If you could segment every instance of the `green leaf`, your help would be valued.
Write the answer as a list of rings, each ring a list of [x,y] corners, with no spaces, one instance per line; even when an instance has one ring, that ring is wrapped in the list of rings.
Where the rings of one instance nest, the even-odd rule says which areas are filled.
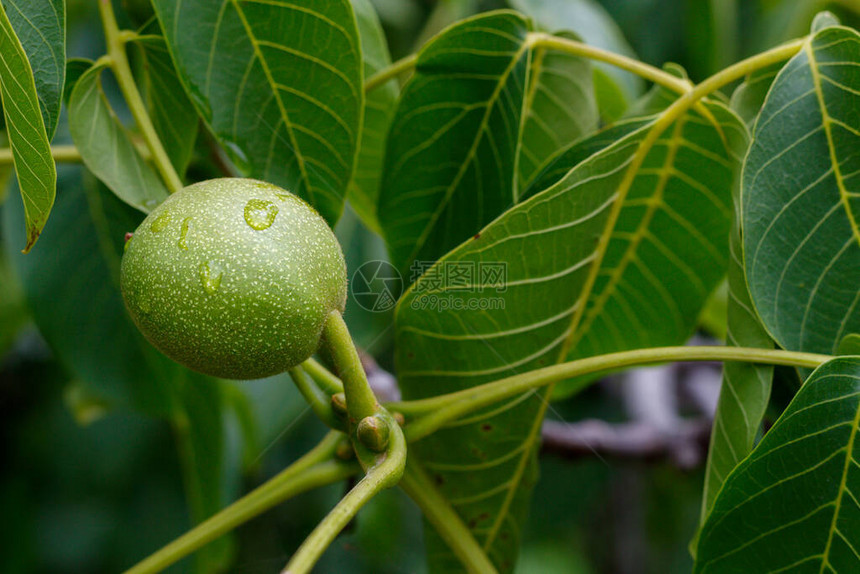
[[[768,405],[773,377],[773,367],[739,362],[726,362],[723,367],[723,376],[721,389],[712,429],[705,479],[701,517],[704,522],[723,483],[729,474],[750,452],[761,427],[761,423]],[[743,267],[743,261],[739,185],[739,180],[736,185],[735,209],[730,240],[731,259],[728,271],[729,295],[728,299],[726,344],[731,346],[765,348],[773,348],[773,343],[758,319],[751,301]]]
[[[857,185],[860,174],[860,134],[856,110],[860,108],[860,82],[855,63],[860,57],[860,35],[846,28],[828,28],[816,34],[780,72],[771,89],[755,128],[754,140],[745,163],[743,182],[743,210],[745,267],[753,302],[765,327],[780,346],[787,349],[831,353],[845,334],[860,331],[860,194]]]
[[[834,359],[823,365],[813,373],[781,417],[753,452],[727,479],[702,532],[695,571],[702,574],[714,572],[820,572],[847,573],[860,571],[860,503],[855,493],[860,492],[860,442],[857,437],[860,426],[860,357]]]
[[[54,222],[42,237],[45,247],[25,257],[9,250],[9,260],[20,279],[36,325],[58,358],[75,378],[85,383],[92,393],[116,408],[134,408],[151,414],[166,415],[172,411],[171,381],[178,367],[155,351],[143,338],[127,316],[118,286],[119,270],[124,234],[136,228],[143,216],[101,189],[96,189],[92,177],[84,183],[79,167],[61,172],[62,193],[58,198]],[[9,204],[3,210],[5,232],[20,224],[24,216],[19,205]]]
[[[24,223],[27,231],[24,252],[28,252],[38,239],[46,223],[55,199],[56,187],[56,171],[40,106],[32,69],[26,54],[13,29],[5,10],[0,9],[0,93],[8,135],[25,211]]]
[[[237,164],[247,175],[275,183],[307,199],[332,225],[341,214],[347,186],[353,171],[362,119],[363,79],[359,34],[349,0],[306,0],[302,2],[240,2],[236,0],[154,0],[154,4],[170,51],[183,81],[201,115]]]
[[[708,112],[718,120],[719,130],[694,112],[682,117],[650,146],[643,146],[653,119],[570,167],[563,179],[511,209],[429,269],[400,300],[396,312],[397,376],[405,399],[419,399],[466,388],[564,360],[634,348],[682,343],[694,330],[702,306],[725,272],[733,175],[747,136],[742,123],[721,104],[707,104]],[[437,484],[501,570],[510,571],[515,561],[521,528],[535,474],[534,458],[549,390],[525,394],[468,417],[414,444],[413,449],[436,479]],[[600,133],[578,144],[592,149]],[[500,265],[506,276],[490,276]],[[445,554],[431,546],[431,556]]]
[[[598,124],[598,113],[594,93],[590,63],[582,58],[559,52],[537,49],[532,56],[528,90],[525,104],[526,114],[520,136],[520,148],[518,156],[518,167],[519,189],[525,189],[558,151],[583,136],[595,131]],[[559,33],[561,37],[578,40],[576,35],[569,33]]]
[[[107,64],[97,63],[78,79],[72,91],[69,106],[69,126],[72,137],[83,159],[84,164],[121,199],[130,205],[144,212],[148,212],[168,197],[168,191],[159,176],[142,158],[132,142],[127,131],[113,112],[102,89],[100,76]]]
[[[386,236],[392,261],[406,277],[413,262],[431,262],[480,229],[521,198],[521,181],[527,181],[568,137],[576,137],[596,124],[596,112],[590,88],[591,72],[581,60],[561,55],[536,53],[529,36],[531,22],[515,12],[497,11],[462,21],[439,35],[419,53],[415,72],[405,87],[389,134],[378,217]],[[559,102],[585,103],[582,116],[568,113]]]
[[[163,37],[155,34],[160,32],[154,24],[155,33],[137,37],[134,43],[140,47],[144,66],[143,81],[147,107],[154,127],[174,167],[180,176],[184,174],[191,159],[198,131],[199,120],[195,107],[186,94],[175,69]]]
[[[65,0],[3,0],[9,21],[21,43],[31,65],[43,121],[49,141],[53,138],[59,119],[65,72]]]
[[[348,191],[348,198],[356,212],[368,228],[377,233],[381,232],[376,213],[380,187],[386,136],[395,111],[400,90],[397,79],[392,80],[368,93],[365,98],[364,121],[356,167]],[[369,0],[352,0],[360,34],[364,65],[364,77],[368,78],[389,65],[391,61],[384,33],[373,6]]]

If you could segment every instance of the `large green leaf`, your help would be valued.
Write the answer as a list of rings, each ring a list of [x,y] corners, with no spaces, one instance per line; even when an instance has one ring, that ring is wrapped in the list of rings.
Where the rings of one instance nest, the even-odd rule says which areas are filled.
[[[591,65],[587,60],[567,54],[538,48],[533,54],[525,106],[525,117],[520,136],[520,147],[518,157],[518,189],[524,190],[557,153],[561,149],[583,136],[597,130],[598,114],[591,74]],[[563,38],[578,39],[575,35],[567,33],[559,33]]]
[[[449,28],[425,46],[418,56],[415,73],[406,85],[389,134],[379,209],[379,217],[394,264],[407,276],[414,262],[431,262],[473,234],[520,199],[520,165],[527,181],[566,138],[576,137],[596,123],[589,68],[576,58],[536,51],[530,38],[531,22],[516,12],[500,11],[473,17]],[[582,104],[582,116],[570,113],[565,104]]]
[[[860,143],[860,76],[856,62],[860,57],[860,34],[847,28],[826,28],[814,35],[777,76],[754,130],[754,140],[745,163],[743,181],[743,211],[745,267],[752,298],[759,315],[771,335],[785,349],[832,353],[845,333],[860,331],[860,157],[856,152]]]
[[[26,53],[15,33],[5,10],[0,4],[0,92],[9,140],[24,207],[24,223],[27,231],[24,252],[29,251],[40,235],[46,223],[55,199],[56,185],[56,170],[40,106],[32,69]]]
[[[719,121],[719,130],[696,113],[683,116],[650,146],[644,143],[654,121],[647,122],[575,165],[556,184],[514,207],[438,262],[400,299],[396,317],[398,377],[405,399],[417,399],[459,390],[566,359],[640,347],[682,343],[694,330],[701,307],[725,272],[733,174],[747,137],[742,122],[721,104],[706,104],[711,115]],[[534,456],[547,400],[544,392],[530,392],[458,422],[414,444],[414,450],[436,478],[441,489],[501,570],[510,571],[515,560],[522,521],[535,477]],[[578,144],[592,150],[606,136],[599,134]],[[507,277],[488,275],[501,264]],[[431,556],[443,556],[441,549],[430,547]]]
[[[761,111],[768,92],[776,76],[785,63],[781,62],[758,70],[748,76],[732,93],[730,106],[745,122],[751,129]]]
[[[121,199],[130,205],[144,212],[149,212],[168,196],[167,188],[151,166],[145,162],[132,142],[129,135],[112,110],[102,89],[100,76],[107,64],[95,64],[79,78],[72,89],[69,105],[69,126],[72,137],[87,167]]]
[[[326,0],[241,2],[237,0],[154,0],[154,4],[170,51],[197,109],[245,174],[276,183],[307,199],[333,225],[343,209],[344,196],[353,170],[362,120],[363,84],[361,49],[352,6],[348,0]]]
[[[728,478],[702,531],[695,573],[746,572],[827,572],[846,574],[860,571],[860,501],[855,493],[860,492],[860,404],[860,357],[833,359],[815,371],[774,426],[753,452]]]
[[[396,109],[396,102],[399,95],[399,85],[396,79],[392,80],[368,93],[365,98],[364,121],[355,171],[348,190],[348,198],[356,212],[367,226],[377,233],[381,232],[377,217],[377,208],[387,132]],[[364,72],[366,79],[388,66],[391,62],[384,33],[372,3],[368,0],[352,0],[360,34],[364,65]]]
[[[702,521],[704,521],[726,477],[750,452],[760,429],[770,395],[773,372],[773,366],[728,361],[724,364],[721,390],[711,434],[704,488],[702,511]],[[731,260],[729,264],[726,344],[733,346],[772,348],[774,344],[758,319],[750,298],[743,267],[743,260],[739,197],[735,197],[735,212],[730,240]],[[734,188],[739,192],[740,180]]]
[[[148,110],[154,127],[174,167],[180,175],[184,174],[191,159],[198,130],[199,119],[195,107],[186,94],[178,76],[156,21],[153,21],[134,42],[140,47],[143,60],[143,80]]]
[[[65,72],[65,0],[3,0],[8,18],[20,41],[32,68],[41,111],[48,139],[52,139],[58,125]]]

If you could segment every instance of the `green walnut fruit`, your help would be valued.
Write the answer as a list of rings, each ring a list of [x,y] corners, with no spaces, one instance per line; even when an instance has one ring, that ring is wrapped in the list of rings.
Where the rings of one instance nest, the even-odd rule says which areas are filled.
[[[146,218],[127,243],[121,266],[121,290],[132,319],[150,342],[168,356],[191,369],[222,378],[241,379],[261,378],[282,372],[309,358],[318,348],[325,321],[332,311],[343,311],[346,299],[346,267],[339,243],[323,218],[300,198],[276,186],[251,179],[227,178],[201,182],[187,187],[169,197]]]

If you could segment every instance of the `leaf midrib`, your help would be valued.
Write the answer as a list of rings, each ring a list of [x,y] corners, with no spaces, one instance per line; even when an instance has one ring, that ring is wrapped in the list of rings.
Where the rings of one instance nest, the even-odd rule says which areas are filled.
[[[255,56],[259,61],[274,96],[292,147],[295,151],[295,155],[311,204],[316,205],[316,192],[310,180],[304,156],[294,134],[290,117],[285,107],[278,88],[270,69],[267,61],[259,47],[258,41],[240,5],[238,0],[225,0],[232,3],[241,21],[253,48]],[[278,127],[274,127],[275,133]]]
[[[829,565],[829,555],[831,548],[834,535],[837,530],[837,524],[839,519],[842,499],[847,489],[847,479],[853,457],[854,444],[860,425],[860,401],[858,401],[848,442],[846,448],[845,461],[838,491],[835,503],[834,513],[828,533],[828,539],[823,554],[819,574],[824,574],[825,567]]]
[[[855,240],[860,244],[860,227],[849,202],[849,193],[845,185],[844,179],[837,156],[832,131],[833,120],[827,109],[821,82],[821,76],[811,40],[804,44],[804,50],[807,54],[812,80],[822,116],[822,121],[827,140],[830,159],[839,192],[840,198],[849,220]]]

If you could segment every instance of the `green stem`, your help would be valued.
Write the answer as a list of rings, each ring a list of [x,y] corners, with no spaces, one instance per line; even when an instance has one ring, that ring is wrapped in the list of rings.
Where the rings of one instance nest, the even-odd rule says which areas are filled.
[[[332,429],[343,431],[344,427],[343,421],[338,419],[331,407],[331,397],[318,387],[301,367],[296,367],[289,370],[290,376],[303,396],[319,419]]]
[[[421,510],[424,516],[459,559],[468,572],[480,574],[497,572],[481,547],[477,542],[471,532],[451,506],[447,499],[441,495],[435,485],[418,463],[409,458],[402,480],[399,485],[413,500]]]
[[[406,443],[402,430],[391,416],[384,413],[384,418],[389,427],[390,435],[390,442],[385,456],[381,457],[376,465],[368,469],[366,474],[320,523],[302,544],[284,569],[283,574],[305,574],[309,572],[342,529],[350,522],[361,508],[379,492],[398,483],[402,477],[406,460]]]
[[[681,361],[739,361],[766,364],[813,368],[832,358],[826,355],[765,349],[715,346],[684,346],[641,349],[596,356],[542,368],[464,390],[427,399],[386,404],[386,408],[393,412],[399,412],[408,417],[421,417],[408,424],[404,430],[408,441],[412,442],[429,435],[448,423],[462,416],[519,394],[566,379],[590,374],[613,371],[629,367]]]
[[[343,385],[339,378],[318,362],[311,358],[302,363],[301,367],[326,394],[331,395],[344,392]]]
[[[78,149],[73,145],[59,145],[50,147],[53,159],[58,162],[80,163],[82,159]],[[0,148],[0,165],[10,165],[14,162],[11,148]]]
[[[152,160],[165,182],[171,193],[177,191],[183,187],[182,181],[174,169],[148,114],[144,103],[133,77],[125,49],[125,44],[133,33],[119,30],[112,6],[111,0],[99,0],[99,8],[104,29],[110,65],[130,111],[152,155]]]
[[[554,50],[603,62],[633,73],[645,79],[672,90],[681,94],[688,92],[694,86],[688,81],[677,77],[665,71],[637,60],[576,41],[570,39],[537,32],[529,33],[529,40],[534,47],[540,47]]]
[[[159,572],[241,524],[289,498],[311,489],[335,482],[357,474],[360,469],[357,464],[331,460],[338,442],[344,437],[341,433],[332,432],[327,435],[320,444],[279,474],[244,497],[202,523],[128,570],[124,574],[150,574]]]
[[[363,418],[373,415],[381,408],[369,385],[368,381],[357,351],[340,312],[334,311],[329,315],[323,330],[323,339],[328,348],[340,379],[343,383],[351,426],[355,425]]]
[[[364,89],[366,94],[380,87],[392,79],[409,70],[413,69],[417,60],[417,54],[412,54],[393,63],[387,67],[381,70],[372,76],[365,82]]]

